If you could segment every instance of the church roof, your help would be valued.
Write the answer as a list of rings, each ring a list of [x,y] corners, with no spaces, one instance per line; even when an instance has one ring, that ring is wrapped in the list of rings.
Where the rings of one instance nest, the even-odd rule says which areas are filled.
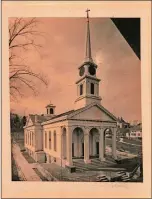
[[[59,117],[69,115],[69,114],[74,112],[74,110],[69,110],[71,111],[64,112],[60,114],[53,117],[52,119],[59,118]]]
[[[35,114],[37,115],[30,114],[29,116],[33,123],[33,124],[37,121],[39,123],[41,123],[47,121],[47,120],[53,118],[51,116],[45,115],[39,115]]]
[[[60,114],[53,117],[52,118],[45,121],[44,122],[43,124],[58,122],[59,121],[72,118],[73,116],[79,114],[79,113],[84,111],[92,107],[92,106],[96,106],[98,107],[110,117],[115,121],[117,121],[117,118],[111,113],[101,105],[94,103],[90,104],[89,105],[76,110],[71,110]]]

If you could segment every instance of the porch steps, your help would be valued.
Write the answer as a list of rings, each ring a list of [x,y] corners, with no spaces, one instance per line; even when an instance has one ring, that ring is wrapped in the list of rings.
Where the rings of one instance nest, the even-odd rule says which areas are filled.
[[[98,176],[96,182],[109,182],[109,179],[104,175],[100,176]]]
[[[91,163],[87,164],[85,164],[83,159],[75,159],[74,161],[73,159],[74,166],[75,166],[77,170],[82,171],[87,171],[92,170],[96,171],[101,169],[99,168],[105,168],[110,166],[108,165],[112,165],[116,164],[115,162],[109,159],[110,160],[105,159],[107,160],[102,162],[98,159],[93,159],[92,158]]]
[[[115,175],[120,176],[121,181],[124,182],[129,182],[130,180],[129,174],[128,176],[127,173],[123,171],[119,171],[121,172],[117,172],[117,174]]]

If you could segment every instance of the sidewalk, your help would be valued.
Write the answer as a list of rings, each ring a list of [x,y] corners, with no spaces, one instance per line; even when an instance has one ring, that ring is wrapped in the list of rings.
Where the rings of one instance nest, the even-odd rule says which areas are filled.
[[[32,168],[32,167],[26,160],[23,156],[21,152],[20,151],[19,145],[18,147],[16,144],[13,144],[13,148],[12,150],[14,159],[17,165],[20,169],[23,174],[25,179],[27,180],[25,181],[43,181],[40,178],[35,172]]]

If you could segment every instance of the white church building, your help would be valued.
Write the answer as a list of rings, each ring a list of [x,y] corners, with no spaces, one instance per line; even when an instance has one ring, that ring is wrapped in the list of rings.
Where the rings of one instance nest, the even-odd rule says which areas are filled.
[[[74,159],[83,158],[85,163],[89,164],[94,157],[99,158],[100,161],[105,161],[105,147],[106,149],[105,139],[106,129],[111,130],[112,138],[112,155],[115,160],[117,158],[116,153],[116,141],[117,119],[116,117],[102,106],[101,99],[99,95],[99,91],[100,81],[96,76],[97,65],[94,62],[91,55],[91,48],[90,35],[89,20],[88,9],[87,12],[87,28],[86,51],[86,56],[84,61],[78,69],[79,75],[77,82],[76,81],[77,96],[75,101],[73,110],[68,111],[58,115],[55,114],[55,107],[52,103],[46,106],[46,115],[28,115],[26,124],[24,128],[25,147],[28,153],[38,162],[45,162],[50,163],[54,162],[59,165],[63,167],[67,166],[72,168]]]

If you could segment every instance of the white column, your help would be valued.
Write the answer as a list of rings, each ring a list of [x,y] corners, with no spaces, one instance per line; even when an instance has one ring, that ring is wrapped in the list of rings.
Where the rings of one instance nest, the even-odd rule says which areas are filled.
[[[104,134],[104,128],[101,128],[100,131],[99,144],[99,157],[101,161],[104,161],[105,159],[105,145],[104,141],[105,143]]]
[[[85,129],[84,136],[84,161],[86,164],[91,162],[91,160],[89,158],[89,129]]]
[[[66,165],[71,166],[73,165],[72,158],[72,137],[73,131],[72,127],[68,126],[67,129],[66,135],[67,143],[67,160]]]
[[[114,159],[117,159],[116,150],[116,128],[113,128],[112,133],[112,155]]]

